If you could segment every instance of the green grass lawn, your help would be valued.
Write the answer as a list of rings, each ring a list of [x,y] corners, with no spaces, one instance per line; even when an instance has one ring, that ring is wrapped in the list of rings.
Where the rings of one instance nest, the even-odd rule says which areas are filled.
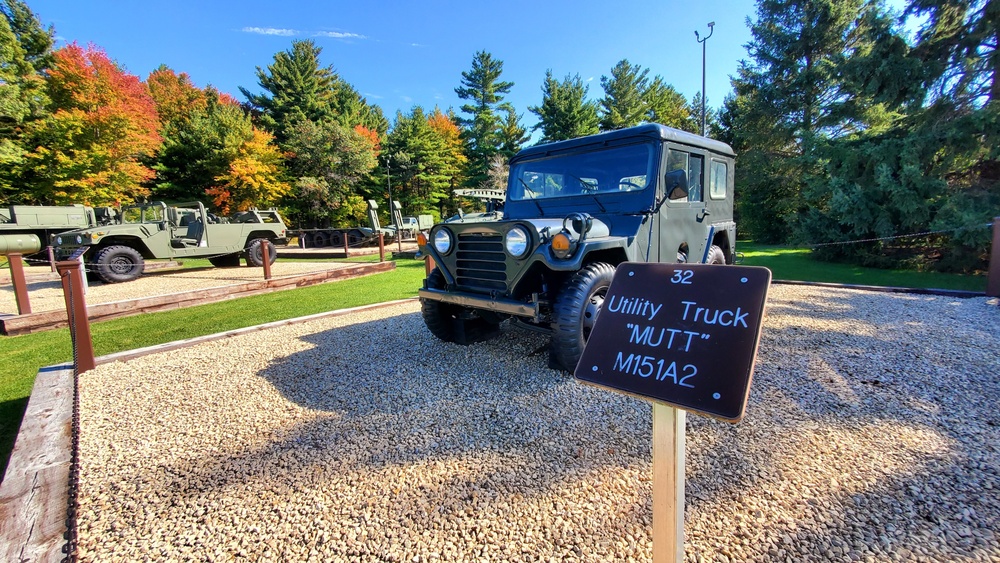
[[[101,355],[322,312],[415,296],[424,276],[423,261],[397,260],[395,271],[354,279],[170,311],[129,317],[96,323],[92,327],[95,354]],[[923,288],[958,289],[983,292],[986,276],[969,276],[876,269],[814,261],[808,249],[766,246],[740,241],[736,249],[744,254],[744,264],[769,267],[775,279]],[[0,337],[0,357],[6,358],[0,365],[0,470],[4,469],[37,371],[41,367],[70,361],[72,353],[68,330],[63,329],[15,337]],[[211,266],[207,260],[184,260],[184,268]],[[378,255],[351,257],[350,262],[377,262]]]
[[[791,280],[881,286],[962,290],[983,292],[986,285],[986,276],[978,276],[870,268],[838,263],[823,262],[812,258],[810,249],[762,245],[741,241],[736,244],[736,250],[744,255],[743,265],[762,266],[770,269],[774,280]]]

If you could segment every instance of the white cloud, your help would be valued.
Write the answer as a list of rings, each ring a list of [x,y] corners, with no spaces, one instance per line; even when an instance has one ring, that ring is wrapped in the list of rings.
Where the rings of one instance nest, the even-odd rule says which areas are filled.
[[[321,31],[315,33],[314,36],[321,37],[326,37],[342,39],[368,39],[364,35],[352,33],[329,31]]]
[[[249,33],[254,33],[263,35],[286,36],[294,36],[300,34],[297,30],[277,28],[246,27],[245,27],[241,31]]]

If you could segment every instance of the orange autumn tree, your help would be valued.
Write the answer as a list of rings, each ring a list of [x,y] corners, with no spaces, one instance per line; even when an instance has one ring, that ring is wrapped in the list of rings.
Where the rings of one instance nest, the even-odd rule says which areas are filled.
[[[28,156],[34,168],[30,181],[36,200],[58,204],[79,203],[98,205],[117,201],[125,203],[149,194],[143,183],[153,177],[153,173],[141,160],[155,154],[161,142],[158,116],[147,86],[136,76],[126,73],[108,58],[104,51],[94,46],[83,48],[74,43],[55,51],[47,82],[52,114],[32,125],[30,133],[35,148]]]
[[[183,72],[178,74],[165,65],[161,65],[158,69],[149,75],[146,82],[155,103],[161,127],[166,127],[174,123],[188,121],[195,111],[204,110],[207,105],[207,98],[205,92],[197,87],[192,83],[188,74]]]

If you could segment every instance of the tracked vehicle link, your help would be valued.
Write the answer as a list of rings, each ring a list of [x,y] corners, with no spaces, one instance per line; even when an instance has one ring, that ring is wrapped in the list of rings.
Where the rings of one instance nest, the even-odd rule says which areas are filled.
[[[499,323],[510,317],[522,326],[551,333],[550,364],[572,372],[580,358],[617,266],[625,261],[730,264],[734,262],[736,233],[733,211],[734,152],[727,144],[660,125],[647,125],[524,149],[511,159],[503,218],[495,221],[448,222],[435,225],[421,242],[421,253],[433,259],[436,265],[419,291],[424,321],[430,332],[442,340],[467,344],[497,335]]]
[[[146,259],[208,258],[213,265],[219,267],[237,267],[243,257],[250,266],[263,266],[263,246],[267,244],[270,263],[276,258],[275,244],[286,244],[286,225],[276,210],[250,210],[237,213],[230,218],[221,218],[207,212],[203,204],[196,202],[167,205],[163,201],[127,207],[121,211],[121,223],[65,232],[51,237],[57,259],[66,259],[84,247],[88,247],[84,256],[88,272],[101,281],[111,283],[130,281],[142,275]]]

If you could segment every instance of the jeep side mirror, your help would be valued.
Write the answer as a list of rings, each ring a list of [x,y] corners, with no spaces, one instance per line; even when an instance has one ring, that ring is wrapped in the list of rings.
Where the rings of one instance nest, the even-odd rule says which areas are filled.
[[[688,195],[688,190],[687,179],[685,170],[679,169],[668,172],[665,176],[665,189],[664,193],[668,194],[668,199],[673,200],[686,199]]]

